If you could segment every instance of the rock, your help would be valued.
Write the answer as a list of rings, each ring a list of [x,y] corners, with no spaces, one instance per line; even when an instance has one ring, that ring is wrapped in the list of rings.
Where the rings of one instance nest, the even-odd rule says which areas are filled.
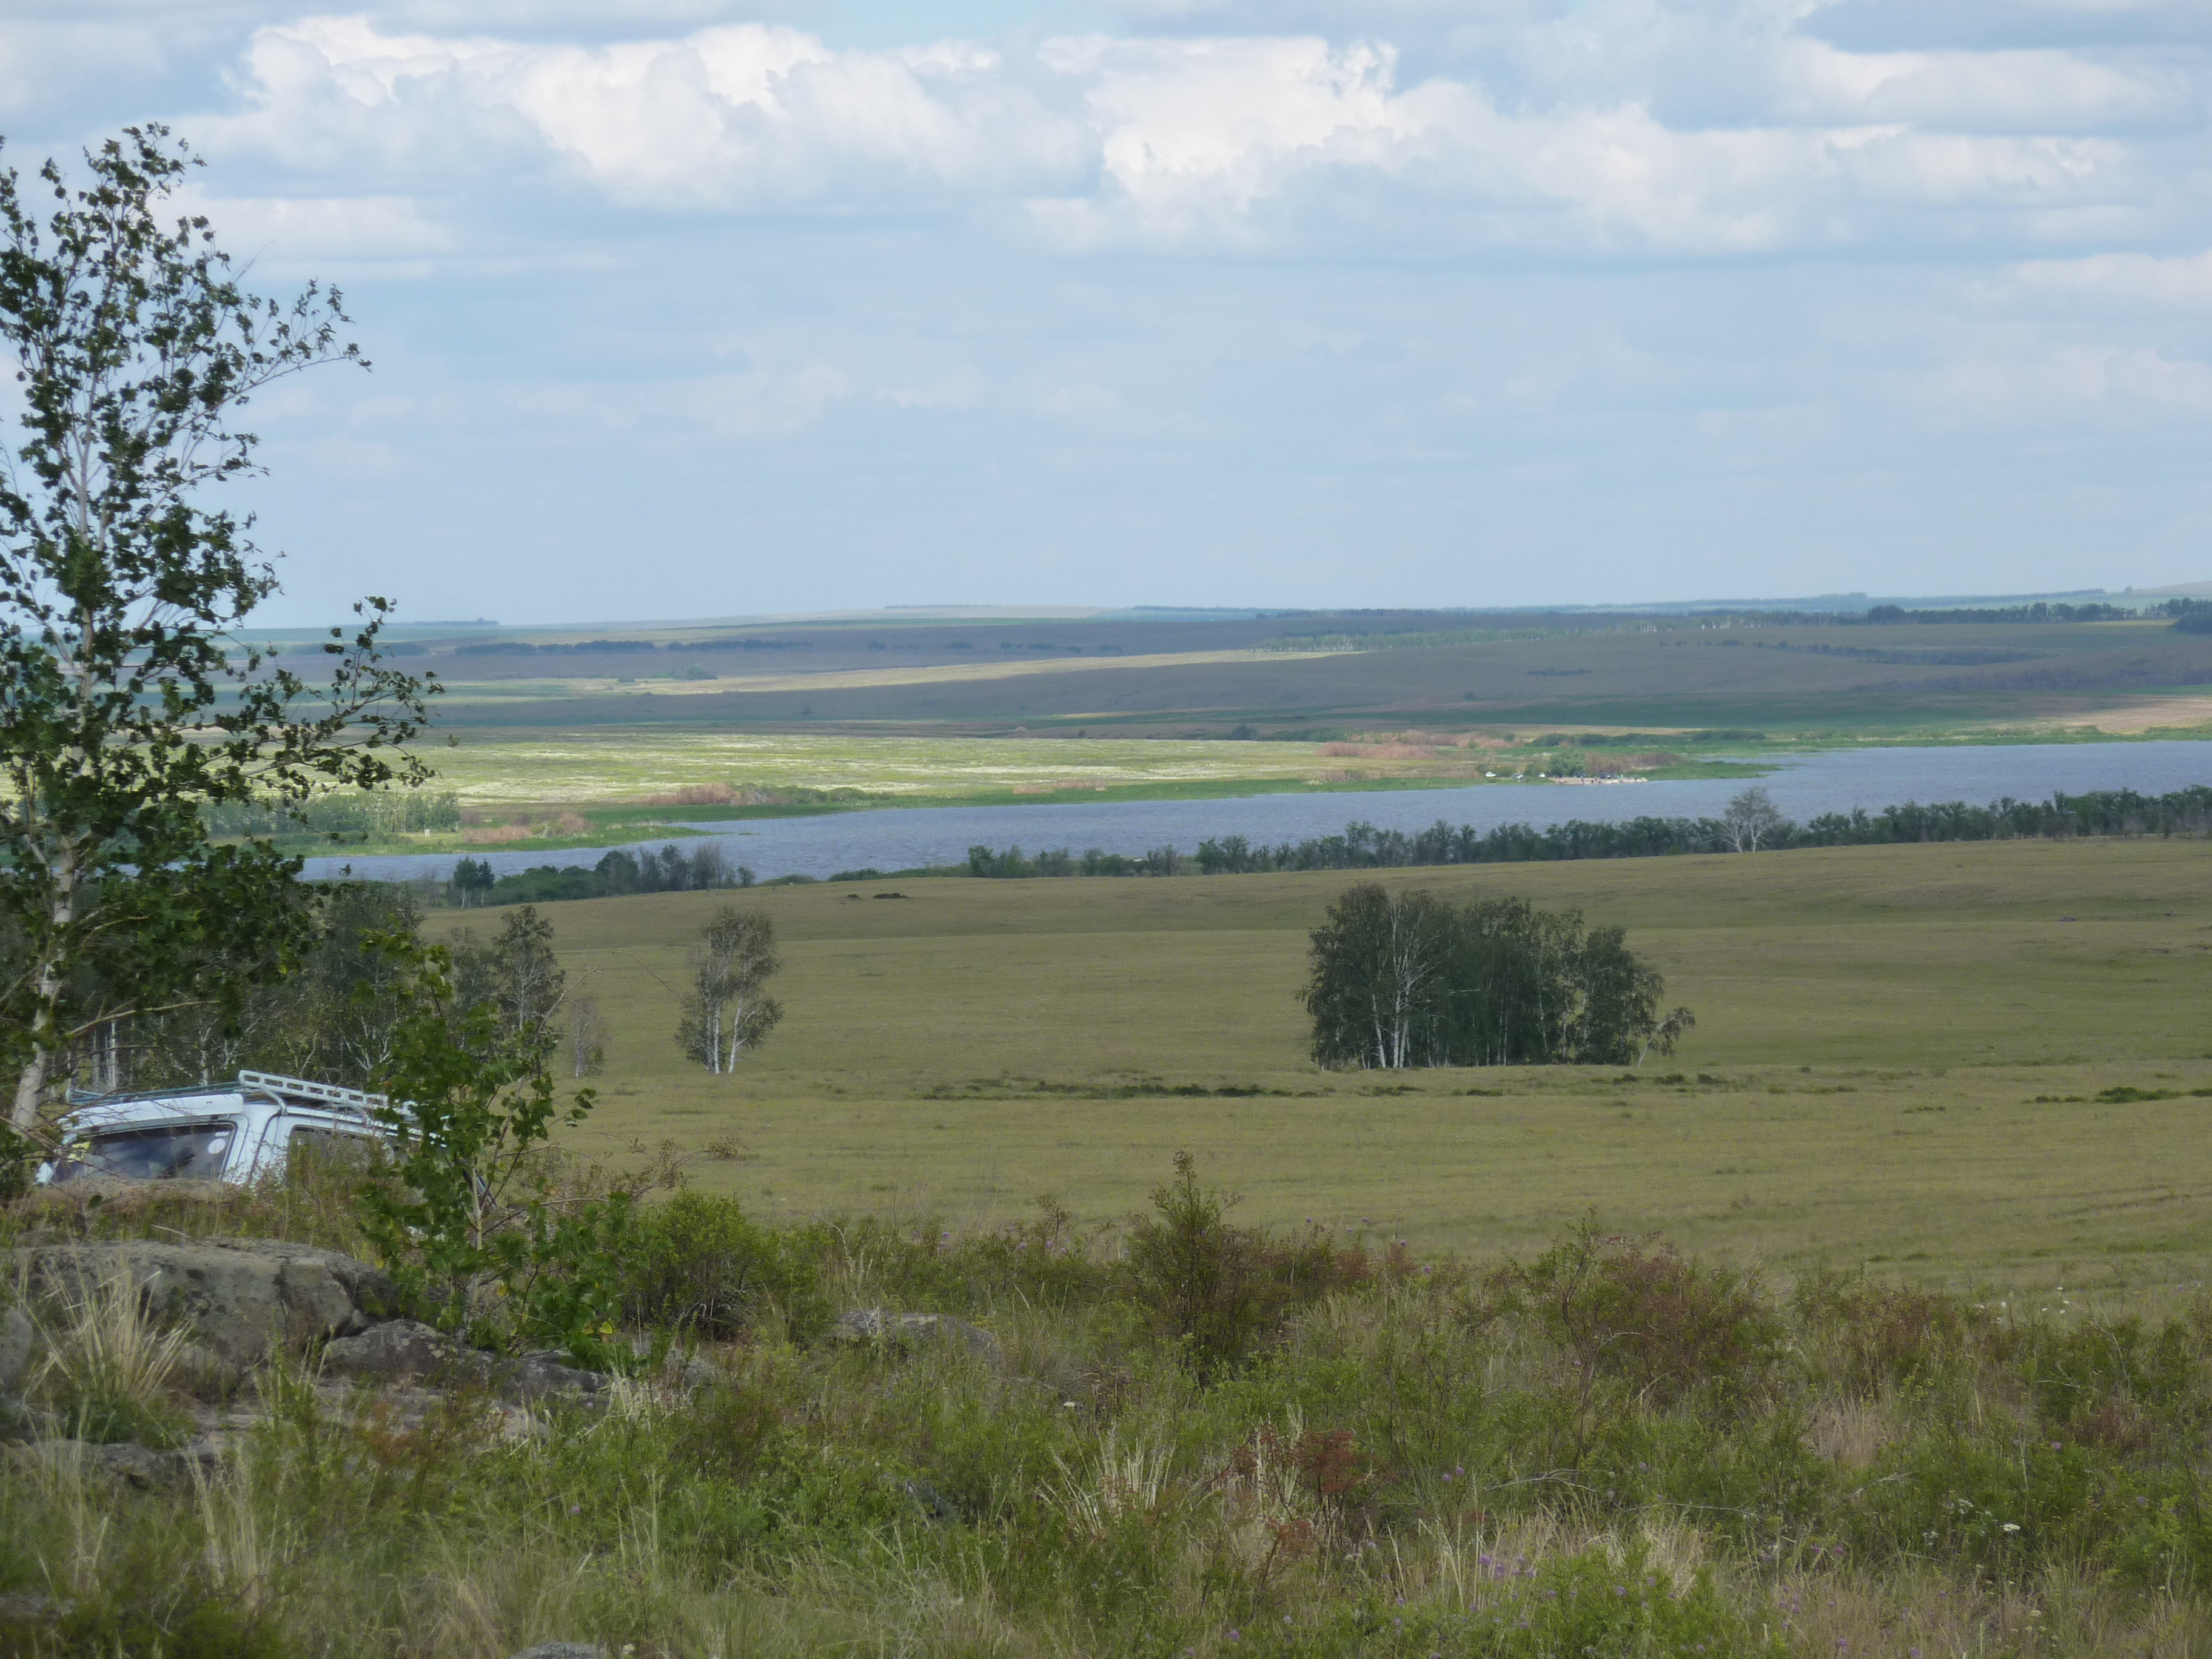
[[[181,1243],[120,1240],[43,1244],[15,1249],[1,1270],[21,1274],[28,1295],[40,1298],[80,1298],[119,1274],[139,1285],[159,1316],[189,1325],[195,1340],[228,1365],[245,1366],[265,1358],[273,1346],[301,1347],[319,1339],[359,1333],[396,1310],[397,1297],[390,1280],[379,1270],[343,1255],[276,1241],[195,1241]]]
[[[550,1642],[537,1644],[517,1652],[510,1659],[607,1659],[607,1649],[595,1644],[561,1642]]]
[[[394,1383],[415,1381],[452,1385],[488,1385],[507,1399],[530,1401],[563,1393],[596,1395],[610,1380],[603,1374],[568,1365],[556,1352],[540,1352],[509,1360],[469,1347],[425,1323],[405,1320],[387,1322],[360,1334],[331,1341],[323,1351],[325,1375],[371,1378]]]
[[[376,1325],[362,1334],[333,1339],[323,1348],[322,1361],[325,1375],[371,1378],[392,1383],[413,1381],[483,1383],[490,1380],[495,1362],[491,1357],[470,1348],[427,1324],[410,1320],[395,1320]]]
[[[495,1380],[500,1393],[506,1397],[528,1401],[565,1392],[592,1395],[605,1389],[610,1379],[604,1374],[571,1366],[556,1351],[532,1353],[496,1367]]]
[[[0,1312],[0,1398],[20,1394],[36,1340],[36,1328],[20,1308],[10,1307]]]
[[[200,1438],[176,1449],[161,1450],[135,1443],[94,1443],[66,1439],[41,1440],[22,1449],[46,1463],[73,1464],[88,1474],[109,1476],[141,1491],[176,1491],[191,1486],[195,1471],[204,1475],[212,1472],[221,1461],[220,1444],[212,1439]]]
[[[830,1340],[848,1344],[865,1344],[908,1351],[939,1344],[951,1345],[978,1358],[995,1363],[1001,1354],[997,1337],[969,1322],[949,1316],[895,1312],[876,1309],[850,1310],[840,1316],[830,1328]]]

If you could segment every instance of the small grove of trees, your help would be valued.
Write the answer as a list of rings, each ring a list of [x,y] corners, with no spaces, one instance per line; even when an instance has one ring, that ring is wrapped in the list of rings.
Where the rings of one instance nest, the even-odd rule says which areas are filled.
[[[461,907],[544,902],[644,893],[698,891],[752,887],[757,878],[750,868],[730,864],[720,846],[707,842],[687,851],[672,842],[655,852],[608,851],[591,868],[540,866],[501,876],[495,876],[487,859],[465,857],[458,860],[446,886],[447,902]]]
[[[419,909],[410,889],[392,884],[350,883],[319,889],[300,885],[297,901],[312,935],[291,972],[264,982],[251,983],[248,964],[210,963],[201,972],[248,977],[237,996],[228,1001],[202,1000],[102,1026],[90,1079],[102,1091],[207,1084],[250,1068],[364,1087],[392,1063],[410,964],[421,951]],[[523,907],[488,942],[464,931],[445,955],[446,1001],[458,1018],[482,1018],[502,1044],[550,1060],[560,1050],[578,1077],[599,1069],[605,1027],[589,998],[572,998],[552,948],[552,925],[529,907]]]
[[[1626,947],[1622,928],[1586,927],[1579,912],[1547,913],[1514,898],[1480,899],[1458,906],[1425,892],[1391,893],[1377,884],[1362,884],[1342,894],[1311,938],[1310,975],[1301,998],[1313,1020],[1312,1055],[1325,1066],[1382,1067],[1561,1063],[1611,1065],[1637,1064],[1654,1048],[1667,1054],[1695,1019],[1686,1007],[1662,1015],[1663,976]]]
[[[692,987],[684,998],[676,1039],[685,1055],[716,1075],[732,1072],[743,1053],[761,1042],[783,1016],[781,1005],[765,992],[766,982],[781,966],[775,950],[773,921],[766,913],[725,906],[706,929],[702,940],[691,951]]]
[[[1094,848],[1079,854],[1067,848],[1040,851],[1032,857],[1024,855],[1018,844],[999,852],[981,844],[969,848],[966,874],[988,878],[1016,878],[1034,877],[1114,876],[1173,876],[1188,863],[1188,858],[1171,845],[1155,848],[1136,857],[1110,853]]]

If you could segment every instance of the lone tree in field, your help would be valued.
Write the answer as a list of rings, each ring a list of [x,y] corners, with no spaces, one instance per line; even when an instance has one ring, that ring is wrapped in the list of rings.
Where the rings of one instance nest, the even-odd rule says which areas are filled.
[[[1783,832],[1787,822],[1764,788],[1753,787],[1742,792],[1727,802],[1721,821],[1734,852],[1756,852],[1763,842],[1773,841]]]
[[[376,641],[386,602],[364,600],[356,632],[331,629],[325,677],[312,687],[233,632],[277,584],[248,536],[252,521],[209,502],[216,487],[255,472],[254,437],[231,424],[240,407],[270,382],[322,363],[361,363],[337,295],[311,286],[287,302],[243,291],[203,219],[174,215],[168,203],[195,160],[160,126],[133,128],[86,155],[83,181],[72,185],[50,160],[32,183],[0,169],[0,341],[16,373],[19,432],[0,453],[0,1068],[14,1073],[13,1125],[29,1129],[58,1094],[84,1037],[118,1019],[185,1003],[232,1003],[244,990],[234,965],[276,975],[314,931],[313,908],[296,902],[297,864],[263,841],[212,846],[202,809],[222,803],[299,805],[324,790],[419,782],[426,772],[400,749],[424,724],[429,685],[380,665]]]
[[[1516,899],[1479,900],[1458,908],[1424,892],[1395,894],[1371,882],[1348,889],[1311,937],[1310,975],[1302,999],[1313,1019],[1312,1054],[1323,1065],[1370,1067],[1565,1063],[1615,1065],[1639,1063],[1653,1048],[1667,1054],[1695,1019],[1684,1007],[1661,1016],[1663,977],[1626,947],[1621,928],[1587,928],[1579,912],[1546,913]]]
[[[718,1075],[733,1071],[743,1052],[760,1043],[782,1017],[782,1007],[763,988],[781,964],[775,953],[773,922],[765,912],[725,906],[705,932],[702,941],[692,950],[693,988],[684,1000],[677,1039],[684,1054]]]

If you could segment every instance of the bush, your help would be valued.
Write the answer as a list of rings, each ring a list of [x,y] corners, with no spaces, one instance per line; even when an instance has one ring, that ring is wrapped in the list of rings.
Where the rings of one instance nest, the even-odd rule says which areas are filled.
[[[778,1310],[794,1339],[805,1340],[825,1328],[833,1312],[822,1291],[816,1264],[792,1237],[764,1228],[746,1216],[737,1200],[686,1192],[636,1213],[626,1260],[623,1304],[624,1318],[635,1323],[668,1327],[709,1339],[733,1339],[756,1325],[772,1309]]]
[[[1136,1298],[1158,1338],[1175,1344],[1183,1362],[1203,1378],[1243,1362],[1260,1340],[1277,1330],[1291,1311],[1334,1287],[1366,1278],[1370,1270],[1363,1250],[1339,1252],[1320,1229],[1286,1242],[1229,1224],[1225,1216],[1237,1199],[1200,1185],[1189,1152],[1175,1155],[1176,1179],[1155,1189],[1152,1200],[1156,1216],[1133,1218],[1127,1250],[1127,1273]]]
[[[1510,1265],[1493,1277],[1493,1284],[1540,1323],[1585,1375],[1623,1376],[1641,1393],[1663,1404],[1706,1387],[1729,1397],[1758,1391],[1766,1381],[1784,1343],[1782,1325],[1747,1275],[1687,1261],[1669,1247],[1605,1235],[1587,1223],[1569,1239],[1527,1266]]]

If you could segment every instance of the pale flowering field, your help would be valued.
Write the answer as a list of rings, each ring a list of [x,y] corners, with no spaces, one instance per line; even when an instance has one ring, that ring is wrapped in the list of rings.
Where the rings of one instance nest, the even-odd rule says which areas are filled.
[[[459,747],[426,746],[422,757],[437,772],[439,788],[453,790],[472,807],[556,802],[592,805],[635,801],[688,788],[850,789],[878,795],[924,797],[1270,781],[1342,781],[1346,759],[1317,743],[1152,739],[815,736],[800,734],[585,731],[555,734],[483,732],[462,733]],[[1355,761],[1360,775],[1376,778],[1480,775],[1480,766],[1472,751],[1404,744],[1363,746]]]

